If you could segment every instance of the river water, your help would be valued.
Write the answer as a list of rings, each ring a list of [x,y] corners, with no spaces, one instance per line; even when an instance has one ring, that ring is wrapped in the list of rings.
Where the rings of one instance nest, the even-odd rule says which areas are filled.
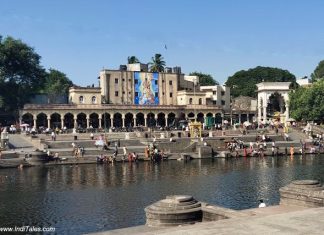
[[[243,158],[235,159],[195,160],[187,162],[179,161],[167,161],[154,165],[149,162],[142,162],[134,164],[97,165],[93,164],[72,166],[68,165],[19,169],[0,169],[0,227],[29,225],[43,227],[53,226],[58,234],[76,234],[94,232],[144,224],[145,220],[144,208],[168,195],[179,194],[191,195],[199,200],[233,209],[244,209],[257,207],[259,199],[263,199],[267,205],[274,205],[279,203],[279,188],[297,179],[319,179],[324,182],[324,156],[317,155],[313,156],[309,155],[305,157],[298,156],[293,157]]]

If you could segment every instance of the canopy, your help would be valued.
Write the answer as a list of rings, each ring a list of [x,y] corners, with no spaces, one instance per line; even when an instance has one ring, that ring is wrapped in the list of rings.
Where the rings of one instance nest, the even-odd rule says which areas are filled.
[[[288,117],[287,122],[292,122],[296,121],[296,120],[292,118],[289,118]]]

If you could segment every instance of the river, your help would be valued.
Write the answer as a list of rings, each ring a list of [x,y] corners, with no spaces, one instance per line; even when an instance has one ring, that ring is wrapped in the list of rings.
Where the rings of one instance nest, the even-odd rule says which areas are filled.
[[[324,177],[324,155],[309,155],[304,157],[298,156],[292,157],[242,158],[237,159],[193,160],[188,162],[178,161],[166,161],[155,165],[148,162],[142,162],[130,164],[100,165],[91,164],[83,165],[65,165],[45,167],[36,167],[21,169],[0,169],[0,227],[29,225],[43,227],[54,226],[58,234],[76,234],[94,232],[145,224],[145,217],[144,208],[168,195],[179,194],[189,194],[199,200],[233,209],[244,209],[257,207],[259,199],[263,199],[267,205],[275,205],[279,203],[279,188],[297,179],[320,179],[323,183]]]

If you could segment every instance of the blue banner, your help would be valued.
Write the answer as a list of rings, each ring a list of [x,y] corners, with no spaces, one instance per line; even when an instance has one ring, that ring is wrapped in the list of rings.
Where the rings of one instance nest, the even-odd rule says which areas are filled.
[[[159,94],[158,83],[158,78],[159,74],[157,73],[156,73],[134,72],[134,85],[135,91],[134,104],[139,105],[158,105],[159,103],[159,99],[158,92]]]

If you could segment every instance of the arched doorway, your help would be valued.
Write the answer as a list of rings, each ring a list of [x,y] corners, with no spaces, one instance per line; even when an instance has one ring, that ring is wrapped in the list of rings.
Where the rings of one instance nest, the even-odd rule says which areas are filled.
[[[53,113],[50,117],[50,126],[55,129],[56,127],[60,128],[64,128],[62,127],[61,126],[61,115],[57,113]]]
[[[93,128],[98,128],[99,126],[99,115],[97,113],[93,113],[91,115],[90,113],[89,119],[90,117],[89,123],[91,129],[91,125]]]
[[[136,126],[144,126],[145,124],[145,118],[143,113],[137,113],[136,116]]]
[[[150,112],[147,116],[147,125],[148,127],[152,127],[156,126],[155,114],[151,113]]]
[[[267,105],[267,118],[275,118],[280,119],[280,114],[286,113],[285,112],[286,110],[284,98],[282,95],[277,92],[271,94],[268,100]]]
[[[74,115],[70,113],[68,113],[64,115],[64,125],[69,129],[74,128]]]
[[[111,126],[111,117],[109,113],[104,113],[102,116],[101,124],[102,128],[107,129],[109,129]]]
[[[79,113],[77,116],[77,127],[80,128],[87,128],[86,114],[82,113]]]
[[[159,113],[158,116],[157,121],[157,125],[161,127],[165,127],[166,125],[165,114],[163,113]]]
[[[204,123],[204,114],[202,113],[198,113],[197,116],[197,121],[202,122],[200,123]]]
[[[125,116],[125,126],[127,129],[131,129],[134,125],[134,121],[133,114],[131,113],[127,113]]]
[[[188,118],[192,120],[193,119],[195,119],[195,114],[192,112],[191,111],[188,115]]]
[[[212,113],[207,113],[205,120],[206,127],[209,129],[213,127],[214,125],[215,120],[214,119],[216,118],[214,118]]]
[[[113,117],[113,123],[114,121],[113,126],[114,127],[121,128],[123,126],[122,121],[122,115],[119,113],[115,113]]]
[[[33,126],[33,115],[29,113],[25,113],[22,117],[22,124],[28,124],[30,128],[31,127]]]
[[[41,113],[37,115],[36,121],[36,125],[35,129],[37,126],[37,128],[42,127],[48,127],[47,119],[47,115],[43,113]]]
[[[174,127],[176,125],[175,121],[176,117],[175,119],[175,114],[173,113],[169,113],[167,118],[167,122],[169,127]]]

